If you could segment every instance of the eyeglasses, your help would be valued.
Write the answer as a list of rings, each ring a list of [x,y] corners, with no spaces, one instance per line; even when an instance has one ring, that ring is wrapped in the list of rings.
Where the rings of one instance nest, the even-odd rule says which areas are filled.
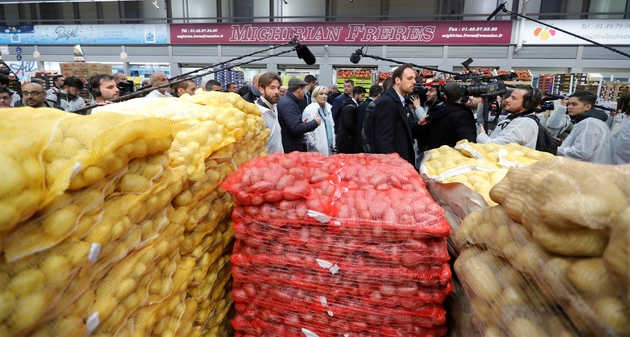
[[[34,96],[39,95],[45,93],[42,91],[34,91],[30,92],[26,91],[24,91],[21,93],[25,96],[29,96],[33,95]]]

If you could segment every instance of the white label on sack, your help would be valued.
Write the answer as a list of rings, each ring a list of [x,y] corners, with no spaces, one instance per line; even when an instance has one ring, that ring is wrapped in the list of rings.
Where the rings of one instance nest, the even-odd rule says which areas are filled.
[[[346,337],[350,337],[350,335],[351,334],[347,333],[342,336]]]
[[[330,217],[320,212],[309,210],[308,209],[307,215],[312,218],[320,222],[321,223],[327,223],[330,221]]]
[[[339,268],[337,264],[334,265],[334,266],[329,269],[331,273],[332,274],[334,275],[339,272]]]
[[[320,266],[321,267],[327,269],[329,269],[334,266],[333,265],[332,263],[324,260],[316,259],[316,261]]]
[[[99,243],[92,243],[90,249],[88,260],[92,262],[96,262],[98,259],[100,252],[101,248],[101,244]]]
[[[333,317],[334,316],[332,311],[327,311],[328,315],[331,317]]]
[[[75,162],[77,163],[74,163],[73,168],[71,174],[71,179],[77,175],[83,167],[83,164],[79,162]]]
[[[303,327],[301,331],[308,337],[319,337],[318,335],[311,331],[304,328]]]
[[[321,302],[323,306],[328,306],[326,297],[324,296],[320,296],[320,302]]]
[[[88,318],[86,324],[87,330],[85,335],[87,336],[92,334],[100,324],[99,317],[99,313],[95,312]]]

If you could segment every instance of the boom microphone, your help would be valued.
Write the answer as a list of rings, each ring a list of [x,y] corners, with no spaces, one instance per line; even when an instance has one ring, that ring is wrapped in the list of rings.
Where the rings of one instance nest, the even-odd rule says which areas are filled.
[[[298,44],[296,48],[296,50],[298,58],[303,59],[304,62],[308,65],[312,65],[316,63],[316,58],[312,53],[307,46],[299,44]]]
[[[353,53],[352,53],[350,57],[350,61],[354,64],[358,64],[358,63],[361,59],[362,54],[363,56],[363,47],[359,49],[358,49]]]
[[[506,4],[507,4],[507,1],[501,4],[492,12],[490,16],[488,16],[487,21],[489,21],[497,15],[499,11],[503,10],[504,9]]]

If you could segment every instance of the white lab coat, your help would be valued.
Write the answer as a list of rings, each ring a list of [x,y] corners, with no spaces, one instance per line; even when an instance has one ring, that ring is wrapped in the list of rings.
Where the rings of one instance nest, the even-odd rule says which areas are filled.
[[[558,105],[548,118],[546,126],[550,132],[551,136],[557,137],[566,130],[568,126],[572,123],[570,117],[567,113],[567,106]]]
[[[587,118],[574,125],[573,129],[569,135],[558,149],[557,155],[593,163],[604,164],[613,164],[613,152],[612,139],[609,128],[605,122],[596,118]]]
[[[497,125],[489,137],[484,132],[477,135],[477,143],[481,143],[486,144],[491,143],[503,145],[514,143],[534,149],[536,149],[536,145],[538,137],[538,125],[536,121],[529,117],[522,116],[514,119],[513,120],[507,119]]]
[[[284,147],[283,149],[281,129],[278,118],[277,106],[274,106],[272,110],[265,106],[256,103],[257,108],[258,107],[265,122],[265,126],[271,131],[268,137],[268,154],[277,153],[284,153]]]
[[[622,121],[616,132],[612,134],[612,140],[614,156],[614,164],[623,164],[630,163],[630,117],[624,116]]]

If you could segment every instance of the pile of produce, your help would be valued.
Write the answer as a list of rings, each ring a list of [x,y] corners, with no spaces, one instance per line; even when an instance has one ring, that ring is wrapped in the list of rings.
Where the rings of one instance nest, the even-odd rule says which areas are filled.
[[[500,205],[470,214],[464,221],[456,235],[457,243],[463,251],[455,263],[455,270],[470,298],[474,324],[484,336],[630,336],[630,204],[630,167],[598,165],[557,157],[542,160],[528,167],[511,169],[503,180],[492,189],[491,196]]]
[[[446,333],[445,314],[442,303],[452,290],[446,239],[451,232],[442,210],[429,196],[421,179],[413,167],[396,155],[339,155],[327,157],[317,153],[275,154],[253,160],[228,177],[222,186],[233,194],[237,205],[233,215],[236,240],[232,257],[234,284],[233,296],[238,314],[233,323],[237,336],[331,336],[336,334],[350,336],[441,336]]]
[[[0,336],[148,336],[224,336],[230,332],[229,312],[232,307],[229,258],[234,236],[230,214],[233,209],[233,198],[218,185],[227,175],[252,158],[266,153],[266,131],[258,110],[233,95],[220,101],[211,96],[199,97],[207,106],[178,99],[142,99],[102,107],[88,116],[70,114],[51,109],[20,109],[0,110],[2,143],[3,176],[15,178],[0,181],[0,225],[2,257],[0,261]],[[175,111],[176,115],[161,114],[167,110]],[[216,134],[201,128],[217,128]],[[244,111],[233,108],[238,104]]]
[[[503,179],[509,168],[526,166],[534,163],[541,159],[553,157],[550,153],[537,151],[517,144],[500,145],[496,144],[476,144],[462,140],[453,148],[445,146],[429,151],[425,158],[421,167],[421,173],[435,181],[443,183],[460,183],[479,193],[486,201],[491,206],[496,204],[489,196],[490,189]]]

